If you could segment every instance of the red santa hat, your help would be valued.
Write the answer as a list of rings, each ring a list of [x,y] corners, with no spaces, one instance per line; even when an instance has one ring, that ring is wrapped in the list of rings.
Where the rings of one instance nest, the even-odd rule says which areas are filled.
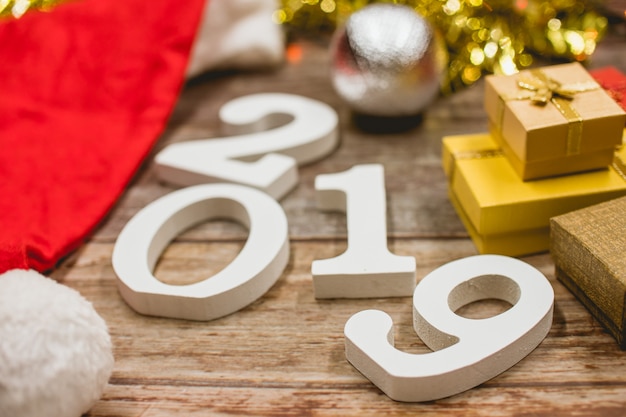
[[[278,27],[270,21],[274,2],[213,0],[205,8],[205,0],[188,0],[182,8],[179,1],[146,2],[141,0],[128,0],[121,5],[107,0],[81,0],[61,3],[50,12],[30,12],[18,19],[0,19],[0,90],[0,273],[15,268],[46,271],[81,244],[113,206],[163,130],[187,75],[195,75],[208,69],[229,66],[274,65],[282,59],[282,41]]]
[[[0,386],[7,388],[0,393],[0,415],[77,417],[89,409],[102,393],[113,367],[112,347],[106,324],[79,293],[42,275],[80,245],[110,211],[162,132],[187,77],[214,68],[274,65],[282,60],[282,40],[280,29],[271,22],[272,1],[213,0],[206,6],[205,0],[165,1],[127,0],[123,3],[107,0],[76,0],[61,3],[49,12],[29,12],[18,18],[0,18],[0,207],[0,359]]]

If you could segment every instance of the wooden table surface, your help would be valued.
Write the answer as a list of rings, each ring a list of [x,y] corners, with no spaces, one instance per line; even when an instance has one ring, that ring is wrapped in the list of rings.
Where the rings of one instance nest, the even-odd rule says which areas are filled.
[[[344,352],[343,327],[349,316],[372,307],[389,313],[395,322],[396,347],[416,354],[429,352],[413,331],[411,297],[355,300],[315,300],[311,275],[311,261],[336,256],[346,249],[346,220],[343,214],[317,211],[313,189],[316,174],[341,172],[357,164],[383,163],[386,176],[389,248],[393,253],[416,257],[418,279],[444,263],[477,253],[446,195],[446,181],[441,165],[441,136],[486,131],[488,122],[482,107],[483,83],[432,103],[421,124],[403,133],[385,134],[368,133],[356,127],[347,108],[334,93],[328,73],[329,59],[326,41],[301,40],[293,44],[302,55],[275,71],[213,74],[187,84],[161,140],[113,211],[87,243],[51,273],[52,277],[81,292],[109,324],[116,362],[113,373],[101,399],[88,416],[284,416],[419,415],[494,416],[530,415],[541,416],[626,416],[626,354],[580,303],[555,278],[550,254],[545,253],[521,258],[544,273],[555,290],[555,308],[552,329],[539,347],[511,369],[475,388],[447,399],[424,403],[401,403],[391,400],[347,362]],[[341,144],[329,157],[300,168],[300,185],[280,201],[288,217],[291,254],[287,268],[274,286],[256,302],[233,314],[207,323],[141,316],[129,308],[118,294],[111,258],[116,238],[127,221],[142,207],[177,188],[157,181],[153,166],[153,155],[169,143],[221,135],[218,108],[233,98],[256,92],[288,92],[325,101],[340,113]],[[201,280],[226,266],[242,247],[248,234],[241,225],[215,220],[189,230],[170,243],[158,264],[155,275],[164,282],[184,284]],[[590,67],[613,65],[626,73],[626,39],[624,27],[601,43]],[[488,317],[505,309],[503,303],[484,301],[467,306],[459,313],[471,317]]]

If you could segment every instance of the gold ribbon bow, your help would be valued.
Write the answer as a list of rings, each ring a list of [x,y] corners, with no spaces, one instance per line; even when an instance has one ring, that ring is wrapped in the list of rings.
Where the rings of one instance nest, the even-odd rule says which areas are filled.
[[[519,75],[517,84],[520,88],[531,91],[533,93],[530,99],[534,104],[545,105],[554,98],[560,98],[572,101],[577,93],[589,91],[599,88],[594,81],[564,85],[549,77],[540,70],[531,70],[529,75]]]
[[[612,166],[616,172],[622,179],[626,181],[626,164],[623,160],[619,158],[619,150],[622,149],[623,144],[622,146],[618,147],[618,149],[615,154],[612,164]]]
[[[583,119],[571,104],[576,94],[583,92],[592,91],[598,89],[599,85],[593,81],[576,83],[564,85],[549,77],[539,69],[534,69],[525,74],[518,76],[517,86],[527,93],[512,97],[501,97],[501,108],[500,113],[499,128],[502,129],[502,118],[504,110],[504,101],[512,100],[530,100],[533,104],[540,105],[545,105],[549,102],[553,104],[566,119],[568,123],[568,127],[566,155],[572,155],[580,153],[580,149],[583,125]]]
[[[484,149],[450,152],[451,162],[449,170],[448,179],[449,183],[451,184],[454,178],[456,168],[458,160],[477,159],[485,159],[499,157],[503,157],[504,155],[501,149],[497,148],[493,149]]]

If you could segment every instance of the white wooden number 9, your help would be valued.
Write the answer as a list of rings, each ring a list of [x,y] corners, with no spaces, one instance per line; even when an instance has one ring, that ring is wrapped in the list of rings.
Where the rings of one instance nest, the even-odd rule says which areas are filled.
[[[254,187],[264,191],[276,199],[280,199],[298,183],[297,165],[312,162],[325,156],[335,148],[338,142],[338,117],[334,109],[322,102],[301,96],[278,93],[264,93],[240,97],[227,103],[220,109],[219,117],[233,136],[187,141],[169,145],[155,157],[156,172],[162,180],[181,186],[186,186],[210,182],[215,179]]]
[[[554,294],[551,286],[542,273],[523,261],[499,255],[480,255],[454,261],[444,265],[427,275],[416,287],[413,299],[414,330],[433,352],[424,354],[412,354],[396,350],[393,345],[393,322],[387,314],[378,310],[367,310],[357,313],[348,320],[344,329],[347,360],[391,398],[398,401],[415,402],[428,401],[450,396],[477,386],[511,367],[531,352],[547,335],[552,323]],[[484,319],[468,319],[454,313],[458,308],[474,301],[489,298],[502,299],[514,305],[510,309],[496,316]]]

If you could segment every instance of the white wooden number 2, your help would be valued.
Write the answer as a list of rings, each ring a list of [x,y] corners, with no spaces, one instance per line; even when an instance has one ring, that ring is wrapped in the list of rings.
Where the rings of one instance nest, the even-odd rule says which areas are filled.
[[[321,158],[333,150],[338,141],[336,112],[327,105],[307,98],[285,94],[259,94],[236,99],[220,109],[220,117],[237,133],[234,137],[192,141],[168,146],[156,157],[157,170],[163,179],[187,187],[164,196],[139,211],[126,225],[117,239],[112,258],[120,293],[131,307],[142,314],[194,320],[211,320],[238,311],[263,295],[282,274],[289,257],[288,225],[284,210],[277,201],[297,184],[297,165]],[[458,260],[442,266],[429,274],[415,287],[415,258],[390,254],[386,244],[386,204],[383,166],[373,164],[356,166],[345,172],[317,176],[315,185],[320,209],[346,211],[348,227],[348,249],[336,258],[313,261],[312,273],[316,298],[339,298],[406,296],[413,293],[414,330],[434,352],[420,355],[399,351],[393,345],[393,324],[388,314],[375,310],[362,311],[349,318],[344,329],[347,360],[391,398],[400,401],[427,401],[452,395],[476,386],[509,368],[533,350],[546,335],[551,325],[554,295],[550,284],[540,272],[520,260],[496,255],[482,255]],[[232,262],[210,279],[188,285],[168,285],[156,279],[152,272],[161,253],[173,238],[189,227],[210,219],[232,219],[248,227],[248,238],[242,250]],[[454,314],[460,306],[485,298],[500,298],[514,305],[509,310],[494,317],[477,321]],[[201,184],[216,178],[230,183]]]
[[[277,93],[262,93],[237,98],[225,104],[219,111],[220,118],[232,136],[188,141],[169,145],[155,157],[155,167],[158,175],[165,181],[182,186],[186,186],[209,182],[215,179],[247,185],[263,190],[276,199],[280,199],[298,183],[297,165],[311,162],[326,156],[338,145],[338,116],[330,106],[316,100],[296,95]]]

